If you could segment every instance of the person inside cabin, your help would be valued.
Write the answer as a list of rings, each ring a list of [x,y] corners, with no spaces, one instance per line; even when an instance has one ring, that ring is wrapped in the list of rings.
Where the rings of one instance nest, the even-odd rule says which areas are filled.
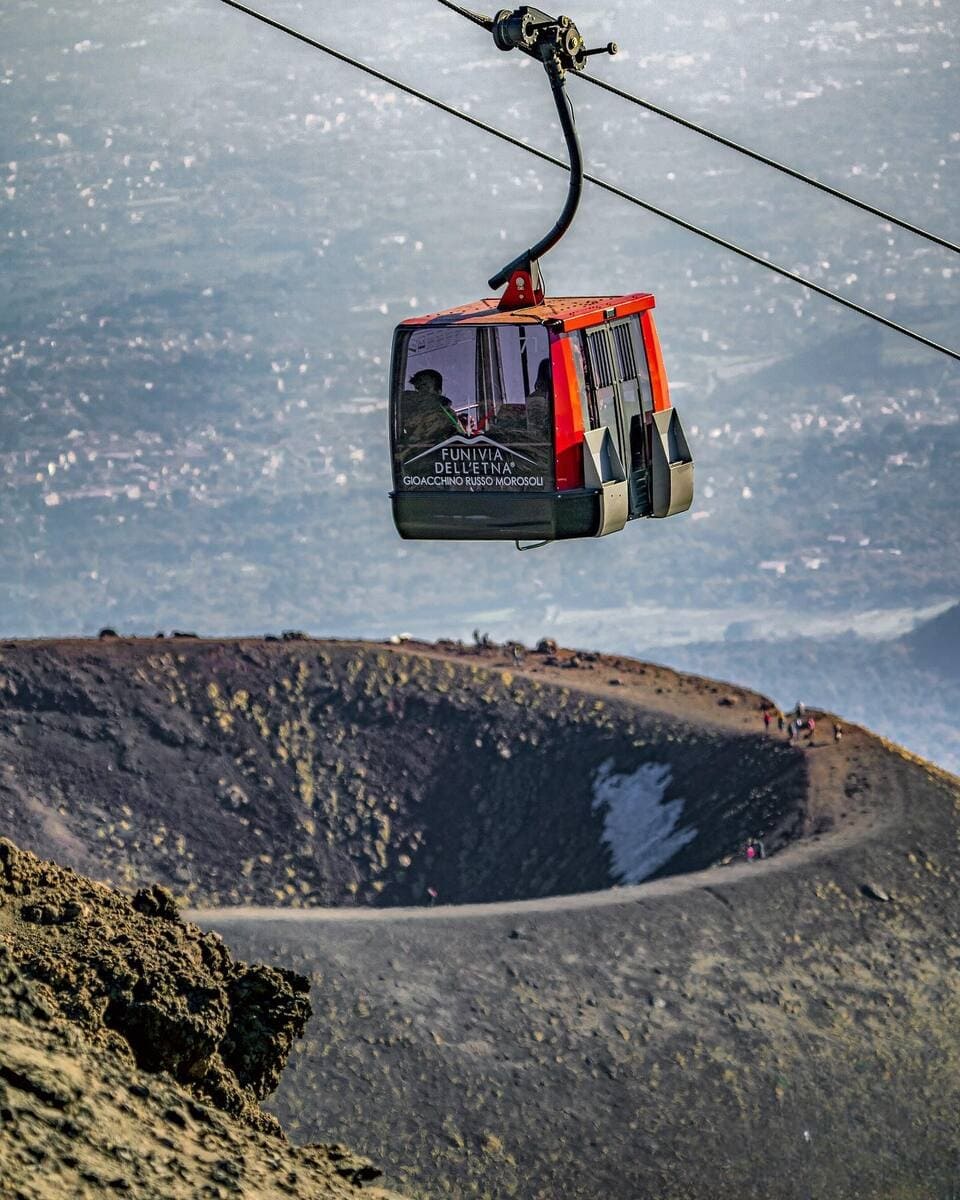
[[[403,391],[401,417],[403,438],[410,443],[431,445],[445,440],[451,436],[465,432],[463,424],[453,408],[452,401],[443,394],[443,379],[440,372],[432,368],[424,368],[415,372],[410,379],[412,390]]]
[[[538,461],[547,457],[546,451],[551,441],[550,418],[550,404],[552,380],[549,359],[545,358],[540,362],[533,389],[520,401],[501,404],[494,419],[486,431],[494,439],[506,445],[515,447],[522,453]]]

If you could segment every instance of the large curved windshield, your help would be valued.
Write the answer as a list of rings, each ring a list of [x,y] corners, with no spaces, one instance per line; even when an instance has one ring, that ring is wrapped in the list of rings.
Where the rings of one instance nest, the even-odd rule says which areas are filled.
[[[409,488],[455,488],[509,490],[553,489],[552,391],[548,332],[540,326],[498,324],[487,326],[429,326],[400,332],[393,361],[395,474],[398,486]]]

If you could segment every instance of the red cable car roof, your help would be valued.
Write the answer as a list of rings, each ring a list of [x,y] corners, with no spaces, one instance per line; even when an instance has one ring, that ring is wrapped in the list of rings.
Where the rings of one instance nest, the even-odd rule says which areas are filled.
[[[545,299],[541,304],[506,311],[499,309],[497,297],[484,299],[432,314],[406,319],[401,324],[405,326],[464,324],[476,325],[505,324],[549,324],[564,330],[572,330],[598,324],[605,320],[620,318],[655,307],[655,297],[649,293],[635,293],[619,296],[563,297]]]

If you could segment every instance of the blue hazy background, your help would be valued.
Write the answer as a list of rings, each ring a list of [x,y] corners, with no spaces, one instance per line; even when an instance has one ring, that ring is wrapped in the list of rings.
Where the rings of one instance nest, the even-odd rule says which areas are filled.
[[[486,295],[486,277],[551,225],[565,197],[566,174],[214,2],[9,2],[0,14],[0,635],[25,636],[185,628],[212,635],[298,628],[325,635],[469,637],[472,630],[637,653],[756,685],[779,700],[829,704],[957,770],[960,612],[959,365],[588,185],[574,228],[543,264],[552,294],[653,290],[671,386],[698,462],[693,511],[668,522],[638,522],[616,537],[517,554],[510,544],[402,543],[390,522],[385,380],[392,329],[401,318]],[[669,8],[624,0],[569,10],[591,45],[617,40],[621,55],[591,60],[590,71],[944,235],[960,241],[960,19],[955,5],[938,0],[677,2]],[[959,259],[574,79],[569,83],[589,170],[942,342],[960,345]],[[269,13],[558,155],[563,145],[542,70],[431,0],[307,5],[273,0]],[[937,620],[919,652],[910,629]]]

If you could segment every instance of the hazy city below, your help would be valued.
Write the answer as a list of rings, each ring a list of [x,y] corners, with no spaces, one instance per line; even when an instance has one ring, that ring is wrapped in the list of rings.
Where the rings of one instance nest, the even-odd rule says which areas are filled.
[[[957,669],[936,672],[894,640],[960,598],[960,534],[954,486],[960,464],[960,373],[953,363],[589,186],[573,231],[543,265],[553,294],[653,290],[667,367],[697,462],[697,496],[691,513],[667,522],[638,522],[617,537],[516,554],[511,545],[403,544],[393,530],[387,493],[386,376],[392,328],[401,319],[487,294],[485,279],[554,222],[567,185],[561,172],[216,4],[14,3],[0,13],[0,433],[0,635],[24,636],[181,628],[219,634],[300,628],[328,635],[555,637],[568,644],[655,655],[665,663],[734,677],[791,704],[803,692],[957,770]],[[957,14],[945,5],[885,0],[838,9],[800,0],[775,11],[758,4],[612,4],[571,12],[591,45],[617,40],[621,56],[591,60],[590,71],[958,241]],[[957,343],[957,258],[574,80],[570,83],[589,170],[942,342]],[[487,34],[435,4],[406,2],[353,8],[274,3],[272,14],[555,153],[563,152],[544,78],[533,63],[496,51]]]

